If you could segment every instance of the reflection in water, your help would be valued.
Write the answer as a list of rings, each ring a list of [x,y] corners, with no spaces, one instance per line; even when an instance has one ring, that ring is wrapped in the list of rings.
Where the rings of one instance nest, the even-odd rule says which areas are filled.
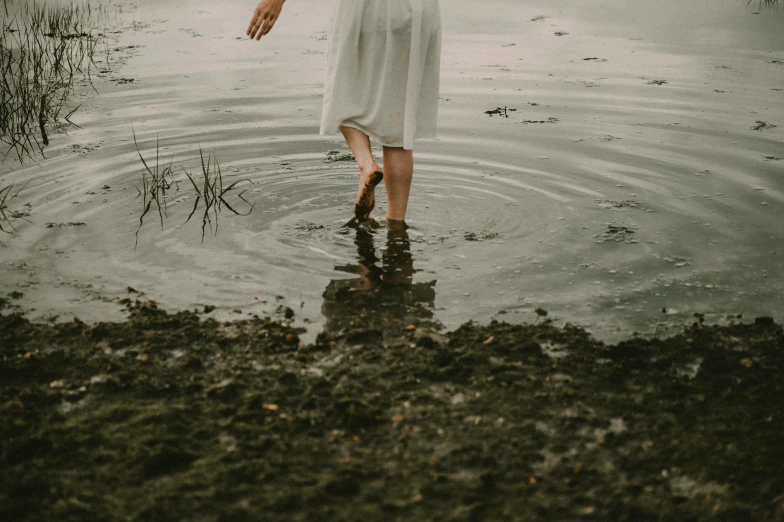
[[[784,101],[780,12],[752,15],[743,2],[585,0],[580,2],[489,0],[493,17],[479,17],[470,2],[454,2],[442,14],[450,32],[442,73],[440,139],[422,142],[409,210],[420,235],[412,238],[416,282],[438,279],[438,299],[432,316],[451,330],[470,320],[484,323],[496,318],[515,323],[536,321],[536,308],[546,309],[553,320],[582,324],[607,343],[627,338],[629,331],[660,335],[677,331],[698,312],[710,323],[737,316],[771,315],[784,320],[784,177]],[[336,258],[356,265],[353,229],[348,242],[335,242],[334,229],[352,214],[357,169],[341,138],[318,137],[330,2],[303,0],[287,6],[288,20],[262,48],[227,36],[247,14],[242,3],[192,0],[186,22],[174,0],[138,0],[122,33],[113,34],[111,63],[123,72],[101,73],[99,96],[86,96],[75,121],[82,127],[52,141],[45,159],[22,167],[9,160],[0,166],[0,187],[28,185],[8,207],[21,213],[13,237],[0,232],[0,295],[22,290],[29,319],[79,317],[90,322],[123,320],[124,309],[106,302],[125,298],[129,285],[173,310],[215,305],[214,317],[236,319],[235,310],[269,316],[284,301],[315,337],[324,323],[321,298],[329,279],[362,277],[333,273]],[[185,174],[175,167],[180,193],[166,191],[169,219],[161,231],[156,202],[145,218],[136,251],[132,240],[144,208],[134,186],[144,170],[132,141],[132,125],[151,170],[155,136],[161,135],[161,157],[182,161],[203,193],[197,145],[219,152],[224,181],[251,180],[226,200],[242,214],[251,207],[235,196],[243,189],[255,210],[244,219],[223,208],[219,237],[201,242],[206,206],[203,197],[189,223],[183,226],[198,197]],[[381,279],[386,228],[373,234],[377,253],[375,283]],[[329,302],[338,314],[346,315],[347,303]],[[99,70],[110,67],[96,54]]]
[[[413,277],[415,272],[408,234],[404,227],[391,227],[387,230],[386,247],[379,260],[374,243],[374,233],[362,226],[356,229],[355,244],[357,248],[358,264],[337,266],[336,270],[358,275],[351,279],[331,280],[323,295],[322,313],[326,317],[325,332],[337,332],[350,328],[365,327],[369,328],[396,329],[403,328],[417,319],[431,319],[435,296],[435,281],[414,284]]]

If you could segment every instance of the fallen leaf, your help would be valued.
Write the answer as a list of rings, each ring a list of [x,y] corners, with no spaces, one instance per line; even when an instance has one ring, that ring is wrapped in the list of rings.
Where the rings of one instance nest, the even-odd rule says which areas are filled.
[[[274,411],[278,410],[278,405],[271,403],[265,403],[262,405],[263,409]]]
[[[749,369],[752,365],[753,364],[751,359],[749,358],[744,358],[740,360],[740,364],[745,367]]]
[[[392,417],[392,418],[394,422],[400,422],[405,419],[405,416],[401,414],[397,414]]]
[[[531,475],[528,480],[529,484],[534,485],[537,483],[537,480],[535,476]]]
[[[407,327],[406,325],[406,330],[414,330],[416,328],[415,325],[411,324],[410,323]]]
[[[139,358],[140,360],[145,362],[149,360],[149,356],[147,353],[143,353]]]

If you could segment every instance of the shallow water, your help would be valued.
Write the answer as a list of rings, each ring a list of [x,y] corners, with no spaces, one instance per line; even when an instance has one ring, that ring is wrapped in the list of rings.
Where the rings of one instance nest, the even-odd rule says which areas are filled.
[[[403,283],[434,290],[423,301],[448,328],[468,320],[532,321],[539,306],[557,321],[579,323],[602,339],[613,340],[631,332],[663,333],[702,313],[713,323],[732,315],[784,315],[784,12],[754,10],[739,1],[660,2],[632,6],[617,0],[594,0],[555,7],[546,2],[489,1],[478,12],[470,3],[442,0],[444,31],[439,140],[417,142],[415,179],[409,210],[410,262],[385,267],[412,274]],[[118,319],[124,314],[117,301],[131,287],[172,310],[216,304],[215,317],[268,314],[288,305],[313,337],[325,324],[336,287],[373,285],[363,273],[383,268],[386,231],[373,235],[378,258],[363,264],[353,230],[343,227],[352,212],[358,178],[352,161],[325,162],[327,151],[346,148],[340,136],[318,137],[326,38],[331,2],[289,1],[274,31],[258,43],[244,38],[248,3],[146,1],[122,5],[124,29],[110,45],[112,70],[96,81],[97,96],[85,86],[74,121],[83,127],[53,138],[45,159],[21,167],[9,157],[0,168],[0,184],[30,182],[14,205],[29,203],[29,222],[14,220],[18,234],[0,236],[0,295],[21,291],[20,305],[36,318]],[[157,136],[165,163],[172,157],[179,180],[188,183],[180,168],[198,171],[199,147],[216,155],[226,182],[245,178],[255,183],[244,195],[256,205],[248,217],[220,214],[218,234],[207,233],[202,243],[200,221],[184,223],[194,203],[185,183],[169,202],[163,226],[149,213],[133,247],[143,203],[133,185],[141,180],[142,166],[133,143],[132,128],[146,159],[154,157]],[[381,189],[375,216],[384,216],[385,196]],[[507,106],[506,117],[485,112]],[[46,227],[48,223],[85,225]]]

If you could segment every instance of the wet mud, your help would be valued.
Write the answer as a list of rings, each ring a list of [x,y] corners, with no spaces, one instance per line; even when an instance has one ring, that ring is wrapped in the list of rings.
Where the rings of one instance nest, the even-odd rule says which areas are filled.
[[[369,218],[370,214],[375,207],[376,198],[375,197],[375,188],[383,179],[383,173],[380,171],[376,171],[371,174],[363,188],[354,209],[354,218],[359,222],[365,221]]]
[[[19,315],[0,315],[0,517],[4,520],[476,520],[780,520],[784,515],[784,447],[780,401],[784,386],[784,331],[769,318],[721,327],[695,323],[670,339],[633,338],[608,346],[574,326],[557,327],[543,316],[536,324],[465,324],[452,332],[442,332],[426,313],[426,288],[412,290],[409,272],[388,273],[371,258],[358,268],[353,291],[332,285],[324,296],[354,310],[356,321],[332,322],[313,344],[299,343],[300,330],[291,326],[292,309],[282,317],[219,322],[194,312],[167,313],[151,302],[126,301],[130,319],[119,323],[36,324]],[[405,234],[397,230],[388,240],[397,246],[387,256],[407,257]]]

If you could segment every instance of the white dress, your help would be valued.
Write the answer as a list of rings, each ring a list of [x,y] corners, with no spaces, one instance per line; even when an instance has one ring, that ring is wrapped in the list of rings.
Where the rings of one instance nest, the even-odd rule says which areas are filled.
[[[320,135],[338,133],[341,125],[359,129],[382,145],[412,149],[415,138],[435,138],[437,134],[437,119],[440,67],[441,37],[441,22],[439,0],[335,0],[328,36],[327,68]]]

